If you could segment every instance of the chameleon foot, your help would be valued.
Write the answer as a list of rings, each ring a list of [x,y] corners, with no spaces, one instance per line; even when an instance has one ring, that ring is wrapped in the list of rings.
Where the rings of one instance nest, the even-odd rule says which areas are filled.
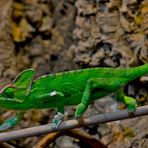
[[[130,117],[134,117],[135,115],[136,107],[138,106],[129,105],[128,108],[128,113]]]
[[[62,122],[63,121],[65,116],[67,116],[67,113],[63,114],[59,112],[54,116],[54,118],[52,122],[53,128],[58,128],[59,126]]]
[[[128,112],[131,117],[133,117],[135,113],[137,107],[137,103],[135,99],[130,97],[125,96],[125,100],[128,108]]]

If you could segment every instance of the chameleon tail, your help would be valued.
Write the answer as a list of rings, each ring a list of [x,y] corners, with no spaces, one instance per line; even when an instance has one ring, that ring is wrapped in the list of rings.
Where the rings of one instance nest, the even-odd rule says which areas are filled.
[[[138,78],[142,76],[143,75],[148,74],[148,64],[144,64],[144,65],[133,68],[128,69],[126,75],[125,75],[128,79],[129,80],[133,80]]]

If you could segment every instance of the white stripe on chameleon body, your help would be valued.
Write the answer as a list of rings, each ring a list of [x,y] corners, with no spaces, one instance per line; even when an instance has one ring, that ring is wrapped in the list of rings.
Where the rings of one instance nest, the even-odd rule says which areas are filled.
[[[50,96],[54,96],[57,95],[56,91],[54,91],[50,93]]]

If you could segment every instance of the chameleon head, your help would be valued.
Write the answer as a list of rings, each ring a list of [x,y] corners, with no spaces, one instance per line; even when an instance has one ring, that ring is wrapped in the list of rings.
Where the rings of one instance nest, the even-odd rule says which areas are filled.
[[[12,85],[8,85],[10,86],[7,86],[1,90],[0,95],[0,108],[7,109],[13,109],[13,106],[15,106],[21,103],[21,101],[22,103],[25,97],[23,92],[25,91],[23,87],[23,90],[22,88],[18,88]]]
[[[1,90],[0,93],[0,107],[5,108],[6,108],[7,105],[9,109],[9,106],[15,106],[19,104],[24,101],[27,95],[31,85],[33,76],[35,72],[34,69],[27,69],[22,72],[13,80],[12,85],[8,85]]]

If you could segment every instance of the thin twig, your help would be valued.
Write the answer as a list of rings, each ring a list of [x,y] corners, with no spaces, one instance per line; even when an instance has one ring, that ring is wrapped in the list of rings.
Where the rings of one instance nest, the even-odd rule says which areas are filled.
[[[60,126],[56,129],[55,130],[52,126],[52,124],[50,124],[34,127],[18,130],[10,132],[1,133],[0,136],[0,141],[6,141],[13,140],[21,138],[25,138],[34,136],[38,136],[40,135],[49,133],[57,131],[62,131],[71,129],[76,128],[88,126],[92,125],[97,124],[114,121],[119,120],[128,119],[126,118],[131,118],[127,110],[119,111],[118,109],[118,111],[107,113],[105,113],[97,115],[91,116],[92,117],[81,119],[83,118],[77,119],[75,119],[62,122]],[[148,115],[148,106],[144,106],[142,107],[138,107],[134,114],[134,116],[132,116],[132,118],[140,116]]]

